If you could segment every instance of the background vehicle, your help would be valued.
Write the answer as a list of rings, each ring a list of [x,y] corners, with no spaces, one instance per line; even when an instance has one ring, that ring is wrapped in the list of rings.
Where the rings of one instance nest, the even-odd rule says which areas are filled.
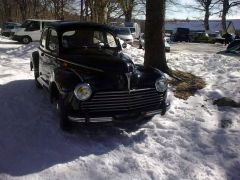
[[[173,32],[172,37],[172,41],[174,42],[178,42],[178,41],[182,42],[183,41],[188,42],[190,41],[190,37],[189,36],[190,32],[189,28],[176,28]]]
[[[116,122],[131,121],[131,119],[137,119],[146,116],[152,116],[156,114],[162,113],[162,116],[166,112],[167,80],[162,72],[152,67],[146,68],[142,65],[135,65],[131,59],[122,52],[122,48],[114,30],[104,25],[90,23],[68,22],[56,22],[43,30],[38,51],[33,52],[30,65],[34,70],[35,82],[37,87],[46,87],[50,94],[51,101],[55,104],[60,116],[60,127],[64,130],[69,130],[72,121],[85,123]]]
[[[134,39],[129,28],[123,27],[116,27],[115,29],[117,36],[125,42],[132,45],[134,41]]]
[[[33,41],[39,41],[41,36],[41,32],[44,27],[50,23],[57,21],[58,20],[43,20],[33,19],[29,19],[25,21],[18,30],[16,30],[12,38],[14,40],[18,41],[22,43],[27,44]]]
[[[144,33],[142,33],[139,40],[139,47],[140,49],[144,49],[145,47],[145,37]],[[164,39],[165,45],[165,50],[166,52],[170,52],[170,45],[168,41],[169,41],[169,37],[165,37]]]
[[[141,34],[141,29],[139,24],[135,22],[126,22],[124,23],[125,27],[128,27],[130,29],[131,33],[135,39],[139,39]]]
[[[200,43],[205,42],[203,43],[207,43],[209,39],[208,34],[204,32],[194,32],[193,34],[192,32],[191,38],[191,42]]]
[[[9,37],[9,36],[14,35],[11,33],[15,32],[13,31],[21,27],[21,24],[20,23],[12,22],[5,22],[7,23],[3,23],[1,30],[1,35]]]

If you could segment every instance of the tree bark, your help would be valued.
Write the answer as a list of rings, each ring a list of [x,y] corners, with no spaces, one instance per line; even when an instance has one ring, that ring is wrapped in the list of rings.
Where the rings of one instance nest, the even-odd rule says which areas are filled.
[[[132,20],[132,9],[127,10],[124,14],[125,14],[125,22],[131,22]]]
[[[230,8],[229,0],[223,0],[223,4],[222,15],[221,19],[222,17],[222,26],[223,34],[227,32],[226,18],[226,14],[227,15]]]
[[[145,33],[145,55],[144,66],[147,67],[152,67],[160,69],[162,71],[167,73],[169,69],[167,65],[165,53],[164,37],[164,33],[165,11],[165,6],[166,0],[147,0],[146,5],[146,12]]]
[[[80,20],[83,21],[84,21],[84,0],[81,0],[80,3],[81,3],[80,6]]]
[[[208,31],[209,29],[209,19],[210,15],[209,8],[210,7],[206,8],[205,14],[204,23],[205,31]]]

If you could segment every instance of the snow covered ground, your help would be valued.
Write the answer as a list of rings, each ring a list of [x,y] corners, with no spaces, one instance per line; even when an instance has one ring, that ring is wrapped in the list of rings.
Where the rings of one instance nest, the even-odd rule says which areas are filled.
[[[137,179],[164,179],[174,180],[179,179],[209,179],[224,180],[240,179],[240,109],[234,108],[222,108],[212,105],[212,100],[224,96],[231,97],[240,102],[240,57],[228,56],[217,54],[206,46],[206,53],[197,49],[203,49],[202,45],[188,45],[196,47],[194,51],[185,49],[180,45],[175,45],[176,51],[167,54],[167,59],[170,66],[177,69],[190,72],[199,76],[206,80],[208,86],[186,101],[175,98],[170,90],[169,96],[171,107],[164,117],[157,115],[144,124],[128,129],[124,129],[117,127],[96,127],[92,129],[85,129],[77,128],[73,134],[62,133],[58,128],[58,119],[55,109],[50,103],[46,92],[36,89],[33,80],[33,73],[29,71],[29,58],[32,51],[37,48],[37,42],[26,45],[17,44],[0,36],[0,150],[0,180],[11,179],[52,179],[67,179],[71,180],[88,179]],[[135,48],[130,48],[126,50],[138,64],[143,62],[143,51]],[[231,120],[233,124],[224,129],[220,127],[222,120]],[[215,49],[220,51],[224,48],[220,45],[216,45]]]

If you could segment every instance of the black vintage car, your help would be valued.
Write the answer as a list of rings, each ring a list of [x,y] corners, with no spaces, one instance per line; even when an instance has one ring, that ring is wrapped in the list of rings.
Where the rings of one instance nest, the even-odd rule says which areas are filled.
[[[34,72],[36,86],[40,88],[45,87],[49,91],[51,102],[55,103],[60,116],[60,127],[64,130],[70,130],[72,121],[88,123],[99,122],[119,122],[146,116],[150,116],[161,113],[164,114],[166,110],[167,82],[162,72],[157,69],[151,68],[145,68],[141,65],[134,64],[129,57],[122,52],[122,47],[119,40],[115,34],[114,30],[107,26],[92,23],[66,22],[62,21],[53,23],[43,30],[38,51],[33,52],[30,65]]]

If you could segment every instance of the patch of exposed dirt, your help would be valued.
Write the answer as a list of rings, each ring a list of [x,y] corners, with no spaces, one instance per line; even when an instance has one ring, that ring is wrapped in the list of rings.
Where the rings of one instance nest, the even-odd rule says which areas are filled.
[[[169,83],[173,88],[175,97],[186,100],[191,96],[193,96],[196,92],[196,91],[205,87],[206,86],[206,82],[203,79],[192,74],[187,72],[184,72],[176,70],[177,71],[172,71],[172,76],[175,77],[170,80]]]

